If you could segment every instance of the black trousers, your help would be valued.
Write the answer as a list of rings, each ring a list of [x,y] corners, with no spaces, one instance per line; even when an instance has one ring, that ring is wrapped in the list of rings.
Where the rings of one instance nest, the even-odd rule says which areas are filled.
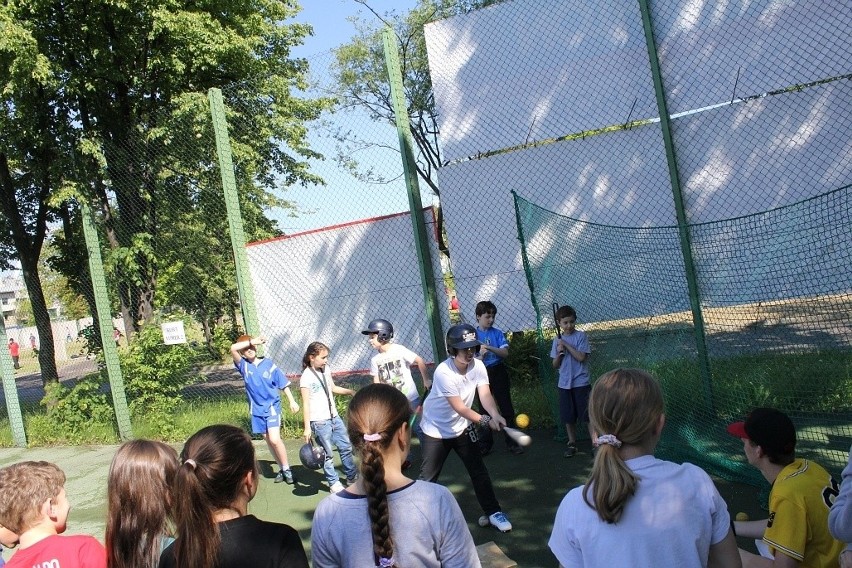
[[[503,363],[500,363],[486,368],[488,374],[491,392],[496,402],[501,415],[505,418],[507,426],[516,428],[515,417],[515,412],[511,398],[511,385],[507,366]],[[504,437],[506,445],[510,449],[519,445],[513,439],[504,433]]]
[[[454,451],[462,461],[472,482],[475,494],[480,506],[486,515],[490,515],[501,510],[501,508],[494,491],[491,479],[478,446],[464,433],[458,437],[448,439],[432,438],[424,433],[421,445],[422,460],[419,479],[436,483],[450,451]]]

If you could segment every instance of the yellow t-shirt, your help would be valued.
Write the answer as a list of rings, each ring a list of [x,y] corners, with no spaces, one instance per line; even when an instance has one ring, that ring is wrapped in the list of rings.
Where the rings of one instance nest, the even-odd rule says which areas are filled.
[[[774,554],[782,553],[800,562],[803,568],[836,568],[839,564],[839,556],[845,545],[834,539],[828,531],[828,512],[840,487],[826,470],[818,464],[802,459],[797,459],[783,469],[775,481],[769,497],[769,520],[763,539],[771,548]]]

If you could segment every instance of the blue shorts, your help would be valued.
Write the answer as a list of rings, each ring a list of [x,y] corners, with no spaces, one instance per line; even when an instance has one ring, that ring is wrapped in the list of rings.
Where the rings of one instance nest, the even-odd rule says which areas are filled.
[[[588,408],[591,386],[586,385],[584,386],[568,389],[558,388],[559,394],[559,407],[562,423],[567,424],[574,424],[581,421],[584,422],[589,422]]]
[[[276,415],[262,416],[251,415],[251,420],[252,434],[266,434],[270,428],[280,428],[281,422],[281,414]]]

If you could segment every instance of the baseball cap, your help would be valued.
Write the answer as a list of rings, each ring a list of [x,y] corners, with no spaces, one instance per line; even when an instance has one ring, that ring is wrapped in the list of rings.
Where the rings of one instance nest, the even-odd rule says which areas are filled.
[[[754,408],[744,421],[735,422],[728,425],[727,432],[737,437],[750,440],[762,448],[768,455],[789,454],[795,450],[796,440],[795,428],[790,418],[784,413],[778,410],[770,408]]]

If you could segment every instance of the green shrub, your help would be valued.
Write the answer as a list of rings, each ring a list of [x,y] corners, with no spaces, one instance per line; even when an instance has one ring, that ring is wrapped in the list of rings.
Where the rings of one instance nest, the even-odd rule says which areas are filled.
[[[211,342],[212,348],[221,360],[227,356],[230,360],[230,347],[239,335],[243,333],[241,329],[235,325],[216,326],[213,330]]]
[[[98,375],[94,374],[80,379],[71,390],[59,383],[51,383],[46,386],[45,395],[41,403],[46,409],[44,414],[39,413],[30,415],[27,428],[28,442],[33,445],[96,443],[114,443],[117,439],[114,414],[110,400]]]
[[[131,414],[134,420],[144,416],[145,421],[153,426],[160,439],[173,439],[177,433],[175,429],[175,413],[181,402],[181,392],[184,387],[197,381],[200,377],[194,370],[197,360],[205,355],[188,344],[164,345],[161,329],[158,325],[148,325],[135,334],[128,348],[119,352],[122,371]],[[185,322],[185,329],[191,329],[191,322]]]
[[[509,354],[505,361],[513,383],[528,385],[539,384],[539,359],[536,332],[533,330],[524,332],[512,332],[509,342]]]

